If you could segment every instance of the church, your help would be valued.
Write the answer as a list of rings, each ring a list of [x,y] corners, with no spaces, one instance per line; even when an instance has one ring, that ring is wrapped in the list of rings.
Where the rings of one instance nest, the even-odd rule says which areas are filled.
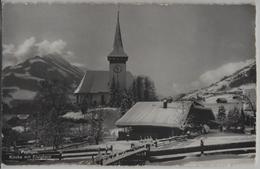
[[[99,105],[105,105],[109,104],[111,86],[114,82],[119,90],[129,89],[133,82],[134,78],[130,71],[126,71],[126,64],[128,57],[124,50],[123,45],[120,26],[119,11],[117,13],[117,20],[116,27],[112,52],[107,56],[107,58],[109,65],[109,71],[103,70],[88,70],[85,74],[77,88],[74,93],[75,93],[77,99],[77,103],[84,104],[89,107]]]

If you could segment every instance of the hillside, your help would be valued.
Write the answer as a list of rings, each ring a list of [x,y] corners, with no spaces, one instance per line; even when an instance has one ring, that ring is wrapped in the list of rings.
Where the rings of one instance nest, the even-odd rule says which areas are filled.
[[[197,96],[202,97],[203,97],[207,100],[209,100],[218,93],[218,96],[223,95],[224,97],[225,93],[230,93],[242,92],[243,89],[255,89],[256,87],[256,63],[257,62],[253,61],[246,66],[232,74],[228,76],[223,77],[223,78],[215,83],[214,83],[207,87],[203,88],[184,94],[183,93],[183,97],[180,99],[186,99],[197,98]]]
[[[67,84],[66,88],[75,88],[85,73],[82,70],[71,64],[60,56],[52,55],[48,55],[43,57],[36,56],[28,59],[23,62],[13,66],[9,66],[3,69],[3,99],[4,103],[11,107],[18,104],[18,103],[23,102],[30,103],[34,99],[37,94],[39,90],[39,82],[45,80],[58,80],[64,82],[64,84]]]

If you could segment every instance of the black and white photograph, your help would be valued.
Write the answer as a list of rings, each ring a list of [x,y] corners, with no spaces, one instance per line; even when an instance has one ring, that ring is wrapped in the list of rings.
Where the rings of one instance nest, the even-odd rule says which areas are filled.
[[[255,164],[256,148],[256,42],[255,31],[256,10],[253,4],[195,4],[101,3],[97,4],[88,2],[82,3],[12,3],[4,2],[2,6],[2,117],[1,121],[2,131],[2,162],[5,166],[46,165],[69,165],[73,164],[91,166],[196,166],[213,167],[251,165]]]

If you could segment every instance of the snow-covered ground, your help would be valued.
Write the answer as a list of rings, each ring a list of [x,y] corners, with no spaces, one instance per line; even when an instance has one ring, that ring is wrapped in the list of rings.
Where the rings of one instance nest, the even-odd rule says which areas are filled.
[[[253,165],[254,163],[255,157],[255,153],[249,154],[221,154],[207,155],[201,156],[199,157],[195,155],[198,153],[189,153],[184,159],[168,161],[166,162],[161,162],[149,163],[146,165],[164,165],[168,166],[172,165],[177,166],[200,167],[198,166],[211,167],[216,167],[220,166],[222,167],[226,166],[239,165]],[[254,135],[227,133],[214,132],[209,134],[192,139],[182,142],[176,142],[160,147],[160,149],[171,149],[189,147],[200,146],[200,142],[201,138],[204,142],[204,145],[222,144],[231,143],[254,141],[256,140],[256,136]],[[171,155],[167,155],[163,158],[173,156]],[[160,158],[162,157],[157,157]]]
[[[250,167],[250,166],[253,167],[255,160],[255,155],[253,154],[246,154],[242,155],[215,155],[196,157],[187,157],[181,160],[177,160],[164,162],[150,163],[146,165],[163,165],[168,166],[172,165],[177,166],[196,167],[221,167],[240,166],[242,165]]]
[[[68,112],[62,116],[63,118],[77,120],[81,119],[85,119],[88,114],[85,114],[85,115],[80,111],[78,112]],[[106,110],[109,111],[115,111],[119,110],[116,108],[108,107],[104,107],[102,108],[90,109],[88,110],[89,114],[91,112],[98,111],[102,111],[100,110],[104,111]]]
[[[249,141],[254,141],[256,140],[256,136],[254,135],[248,134],[239,134],[225,133],[221,133],[217,134],[210,134],[196,138],[195,138],[193,142],[189,145],[187,146],[196,146],[200,145],[200,140],[202,140],[204,141],[204,145],[223,144],[230,143],[246,142]],[[186,145],[185,147],[187,147]]]
[[[25,131],[24,126],[14,126],[16,127],[12,127],[12,129],[20,133],[24,132]]]

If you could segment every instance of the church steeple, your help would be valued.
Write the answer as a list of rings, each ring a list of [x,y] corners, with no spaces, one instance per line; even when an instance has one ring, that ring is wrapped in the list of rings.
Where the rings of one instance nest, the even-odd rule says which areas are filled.
[[[118,9],[117,14],[117,18],[116,29],[115,33],[113,46],[113,50],[109,55],[109,56],[114,57],[127,57],[127,55],[124,51],[122,39],[120,25],[120,21],[119,16],[120,14]]]
[[[113,81],[114,78],[117,84],[118,84],[117,87],[118,88],[121,90],[126,89],[126,63],[128,59],[128,57],[126,53],[124,51],[121,33],[120,25],[119,10],[117,12],[117,18],[116,29],[114,37],[113,49],[111,53],[109,54],[107,58],[109,62],[109,72],[110,80],[109,85],[111,85]]]

